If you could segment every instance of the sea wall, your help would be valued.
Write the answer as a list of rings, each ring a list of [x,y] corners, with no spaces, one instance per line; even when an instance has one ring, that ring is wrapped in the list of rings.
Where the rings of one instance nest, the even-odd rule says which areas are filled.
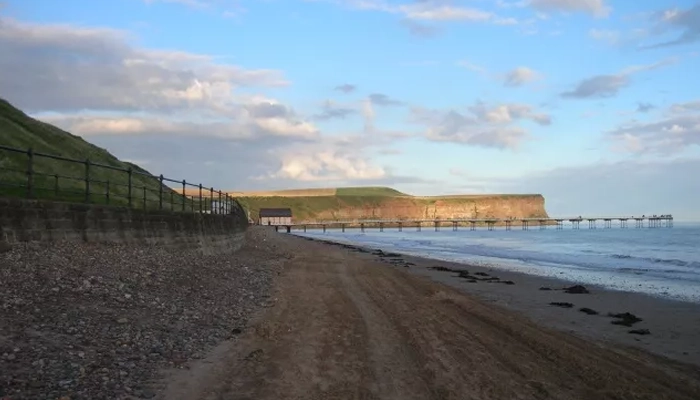
[[[36,241],[45,242],[70,241],[139,244],[198,249],[205,253],[234,252],[242,246],[248,222],[243,210],[239,208],[236,213],[228,215],[181,213],[167,211],[137,210],[124,207],[68,203],[12,198],[0,198],[0,245],[7,247],[15,243]]]

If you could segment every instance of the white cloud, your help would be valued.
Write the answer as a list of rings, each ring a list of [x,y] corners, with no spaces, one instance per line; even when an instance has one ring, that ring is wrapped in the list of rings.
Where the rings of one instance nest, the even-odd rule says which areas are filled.
[[[255,86],[278,86],[287,84],[281,72],[273,70],[252,70],[233,65],[217,63],[211,56],[183,52],[143,49],[130,46],[126,32],[97,28],[81,28],[64,25],[46,25],[23,23],[0,17],[0,53],[14,56],[4,58],[0,65],[0,89],[4,95],[22,107],[31,111],[49,110],[60,111],[73,111],[87,109],[162,111],[199,108],[223,114],[233,112],[241,101],[233,94],[237,88]],[[43,95],[37,96],[39,90]]]
[[[636,153],[651,153],[670,154],[679,152],[687,147],[700,144],[700,101],[674,104],[668,108],[664,117],[656,121],[642,122],[635,121],[621,126],[609,132],[610,139],[612,138],[617,148],[624,151]]]
[[[249,183],[254,176],[263,177],[276,185],[293,185],[295,181],[310,181],[335,178],[338,184],[370,180],[390,183],[396,178],[385,168],[372,164],[369,158],[349,149],[380,147],[383,139],[369,136],[335,135],[336,139],[329,141],[317,127],[290,107],[264,94],[267,88],[288,85],[281,71],[249,68],[223,63],[210,55],[142,48],[132,44],[129,33],[109,29],[27,23],[0,17],[0,54],[13,54],[0,60],[0,93],[13,104],[34,115],[112,149],[120,156],[133,159],[152,159],[152,168],[167,168],[159,171],[172,176],[185,175],[176,156],[160,157],[161,152],[175,154],[183,151],[168,145],[173,141],[184,147],[188,160],[200,160],[201,166],[217,157],[217,168],[225,168],[224,164],[233,165],[238,180]],[[368,98],[362,110],[359,104],[354,107],[365,115],[368,131],[374,131],[374,111]],[[387,103],[390,99],[375,95],[374,100]]]
[[[686,9],[672,8],[655,13],[653,17],[655,24],[655,33],[664,34],[671,32],[677,35],[674,39],[652,45],[645,47],[650,48],[664,47],[694,43],[700,41],[700,4],[696,4]]]
[[[577,12],[586,13],[598,17],[607,17],[612,12],[612,8],[606,4],[606,0],[530,0],[530,5],[536,9],[545,12],[555,11],[566,12]]]
[[[636,73],[654,70],[674,64],[678,61],[676,58],[670,58],[651,64],[630,66],[615,74],[610,74],[598,75],[583,79],[571,90],[561,93],[561,96],[565,98],[574,98],[578,99],[591,98],[603,98],[615,96],[622,89],[630,85],[631,81],[631,76]]]
[[[542,126],[551,125],[551,118],[548,114],[536,112],[533,108],[527,105],[512,103],[489,106],[481,102],[477,102],[476,104],[463,111],[450,110],[445,112],[416,108],[412,109],[413,122],[426,126],[425,137],[430,140],[440,142],[447,142],[468,145],[504,149],[517,149],[529,136],[528,130],[517,124],[525,119]]]
[[[389,175],[384,168],[372,165],[365,159],[331,150],[327,150],[313,154],[304,153],[298,154],[286,154],[282,156],[282,166],[272,177],[308,182],[313,181],[336,181],[353,180],[357,181],[374,180],[385,178]]]
[[[619,43],[620,39],[620,33],[614,30],[596,29],[589,29],[589,36],[594,39],[605,42],[610,45],[615,45]]]
[[[473,7],[468,7],[456,5],[449,1],[424,0],[413,2],[397,2],[381,0],[306,0],[309,1],[324,1],[349,7],[358,10],[383,12],[396,15],[406,20],[421,21],[452,21],[475,22],[487,22],[504,25],[512,24],[518,22],[513,18],[505,17],[501,17],[492,12]]]
[[[462,60],[457,62],[457,65],[461,67],[465,68],[471,71],[481,74],[487,74],[488,72],[486,68],[480,65],[471,62],[467,60]]]
[[[541,78],[541,74],[534,70],[523,66],[519,66],[508,72],[505,77],[504,81],[504,85],[514,87],[521,86]]]

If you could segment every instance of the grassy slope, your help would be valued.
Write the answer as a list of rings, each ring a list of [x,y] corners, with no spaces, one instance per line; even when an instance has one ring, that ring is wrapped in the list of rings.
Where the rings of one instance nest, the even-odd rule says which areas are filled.
[[[49,124],[33,119],[4,100],[0,98],[0,145],[22,149],[32,148],[36,152],[83,160],[89,158],[92,162],[122,168],[132,167],[136,171],[147,173],[144,169],[132,164],[121,161],[105,150],[89,143],[78,137]],[[34,157],[34,177],[35,197],[65,200],[83,201],[85,197],[85,165],[41,157]],[[92,167],[90,171],[91,185],[91,202],[102,203],[106,201],[107,180],[110,182],[110,204],[127,204],[128,174],[99,167]],[[24,196],[26,192],[27,153],[15,153],[0,149],[0,195],[9,195]],[[156,177],[134,173],[132,179],[134,204],[139,205],[143,203],[143,187],[146,187],[146,196],[150,207],[158,202],[160,185]],[[55,194],[56,179],[54,174],[58,174],[59,196]],[[166,202],[170,201],[170,191],[165,187]],[[180,196],[173,195],[176,204]]]

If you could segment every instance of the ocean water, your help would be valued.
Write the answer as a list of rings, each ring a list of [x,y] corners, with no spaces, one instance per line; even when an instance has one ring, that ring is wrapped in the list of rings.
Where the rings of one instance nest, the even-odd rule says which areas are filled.
[[[473,231],[463,228],[455,232],[451,227],[444,227],[436,233],[433,228],[425,227],[418,233],[415,228],[404,228],[401,233],[395,228],[385,228],[383,233],[373,227],[363,232],[348,228],[344,234],[340,229],[310,230],[304,233],[294,231],[294,234],[344,243],[362,245],[400,253],[442,260],[474,264],[597,285],[611,289],[638,292],[679,300],[700,303],[700,224],[676,223],[673,228],[630,228],[588,229],[582,225],[578,231],[568,227],[557,231],[554,226],[542,231],[537,226],[527,231],[514,227],[510,232],[500,227],[491,232],[484,228]]]

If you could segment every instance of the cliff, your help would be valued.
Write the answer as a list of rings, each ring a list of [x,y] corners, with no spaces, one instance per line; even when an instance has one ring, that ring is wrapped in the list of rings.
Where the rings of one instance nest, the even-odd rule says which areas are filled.
[[[290,195],[286,196],[284,191],[251,194],[244,192],[234,193],[239,201],[249,212],[252,219],[257,220],[259,208],[291,208],[294,222],[322,220],[387,219],[430,219],[463,218],[547,218],[544,196],[537,194],[521,194],[467,195],[421,197],[404,194],[389,188],[373,188],[365,193],[358,187],[351,190],[343,189],[321,189],[317,192],[301,191],[290,191]]]

